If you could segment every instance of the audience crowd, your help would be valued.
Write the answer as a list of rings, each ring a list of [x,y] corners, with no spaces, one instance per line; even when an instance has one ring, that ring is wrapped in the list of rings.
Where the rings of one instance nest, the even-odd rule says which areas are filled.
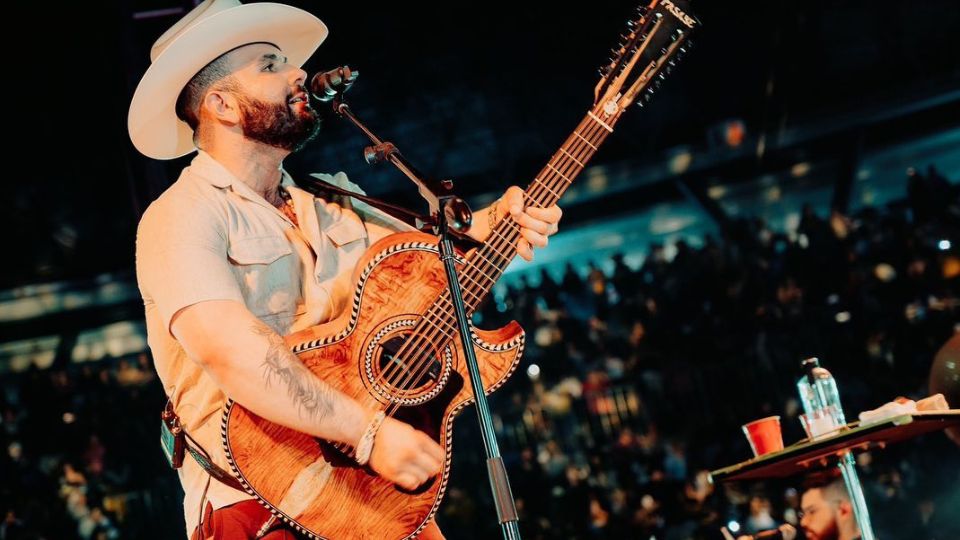
[[[814,355],[835,375],[849,420],[898,396],[925,397],[931,360],[939,347],[960,328],[960,207],[957,188],[931,171],[910,174],[907,199],[884,208],[865,208],[850,215],[835,210],[826,215],[805,207],[797,230],[773,231],[760,219],[736,219],[722,228],[722,236],[649,246],[642,265],[632,268],[621,255],[585,268],[545,269],[499,291],[476,315],[478,325],[488,329],[515,319],[527,330],[525,353],[518,371],[490,400],[525,539],[658,539],[721,538],[720,527],[741,534],[797,523],[803,478],[747,483],[712,483],[707,472],[751,457],[739,425],[762,416],[780,415],[786,445],[803,439],[796,388],[800,361]],[[138,356],[3,375],[0,379],[0,539],[53,539],[180,538],[183,530],[180,487],[159,449],[159,414],[165,399],[147,353]],[[960,538],[960,450],[939,432],[857,457],[878,537],[922,539]],[[500,534],[492,506],[475,416],[469,408],[456,423],[451,483],[437,520],[450,539],[494,538]]]

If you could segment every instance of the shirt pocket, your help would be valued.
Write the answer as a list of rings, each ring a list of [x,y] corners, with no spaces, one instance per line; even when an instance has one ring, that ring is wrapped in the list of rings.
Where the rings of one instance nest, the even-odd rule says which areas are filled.
[[[295,315],[300,296],[300,263],[298,258],[293,255],[293,248],[284,237],[235,235],[228,246],[228,252],[235,278],[246,306],[255,316],[277,328],[282,326],[281,322],[289,322]]]
[[[284,238],[278,238],[274,236],[256,236],[252,237],[240,236],[231,238],[228,248],[228,255],[233,262],[240,265],[268,265],[287,255],[293,253],[288,241]]]
[[[335,246],[344,246],[358,240],[366,238],[367,235],[365,226],[358,216],[351,211],[345,210],[335,222],[328,226],[322,229],[324,234],[330,239]]]

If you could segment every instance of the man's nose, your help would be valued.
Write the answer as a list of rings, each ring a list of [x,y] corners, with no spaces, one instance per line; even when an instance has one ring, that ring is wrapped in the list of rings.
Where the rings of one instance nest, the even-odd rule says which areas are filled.
[[[291,71],[292,77],[292,81],[293,85],[300,87],[304,87],[307,75],[306,71],[301,68],[296,68]]]

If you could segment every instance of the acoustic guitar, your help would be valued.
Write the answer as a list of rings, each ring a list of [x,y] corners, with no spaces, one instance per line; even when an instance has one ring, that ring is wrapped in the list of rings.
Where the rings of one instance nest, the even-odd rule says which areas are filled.
[[[452,448],[452,422],[455,415],[472,402],[469,378],[453,316],[436,237],[418,231],[393,234],[372,245],[357,266],[352,307],[335,320],[284,337],[289,346],[313,373],[345,394],[431,435],[447,452],[442,473],[414,491],[403,490],[353,461],[353,448],[325,441],[262,419],[232,400],[226,403],[222,419],[223,442],[233,473],[245,489],[277,517],[311,538],[338,539],[351,538],[400,539],[418,536],[437,510],[447,486]],[[645,105],[689,45],[688,36],[699,24],[681,0],[656,0],[638,9],[595,88],[593,106],[524,192],[527,205],[546,207],[556,203],[609,135],[624,112],[633,104]],[[520,234],[518,225],[508,216],[497,225],[483,245],[459,257],[458,263],[467,313],[474,313],[513,258]],[[470,329],[486,393],[500,387],[514,370],[524,349],[524,333],[515,321],[497,330]]]

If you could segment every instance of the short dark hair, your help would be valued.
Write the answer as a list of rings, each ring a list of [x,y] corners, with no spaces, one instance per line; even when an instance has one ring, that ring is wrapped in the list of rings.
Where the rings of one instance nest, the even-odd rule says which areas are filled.
[[[843,478],[837,472],[831,471],[818,474],[814,474],[809,476],[804,484],[804,492],[814,489],[820,489],[825,500],[832,502],[850,501]]]
[[[227,52],[204,66],[182,89],[177,99],[175,109],[177,117],[189,125],[194,130],[196,138],[196,131],[199,124],[199,113],[200,103],[207,91],[216,83],[221,81],[230,74],[227,62]]]

